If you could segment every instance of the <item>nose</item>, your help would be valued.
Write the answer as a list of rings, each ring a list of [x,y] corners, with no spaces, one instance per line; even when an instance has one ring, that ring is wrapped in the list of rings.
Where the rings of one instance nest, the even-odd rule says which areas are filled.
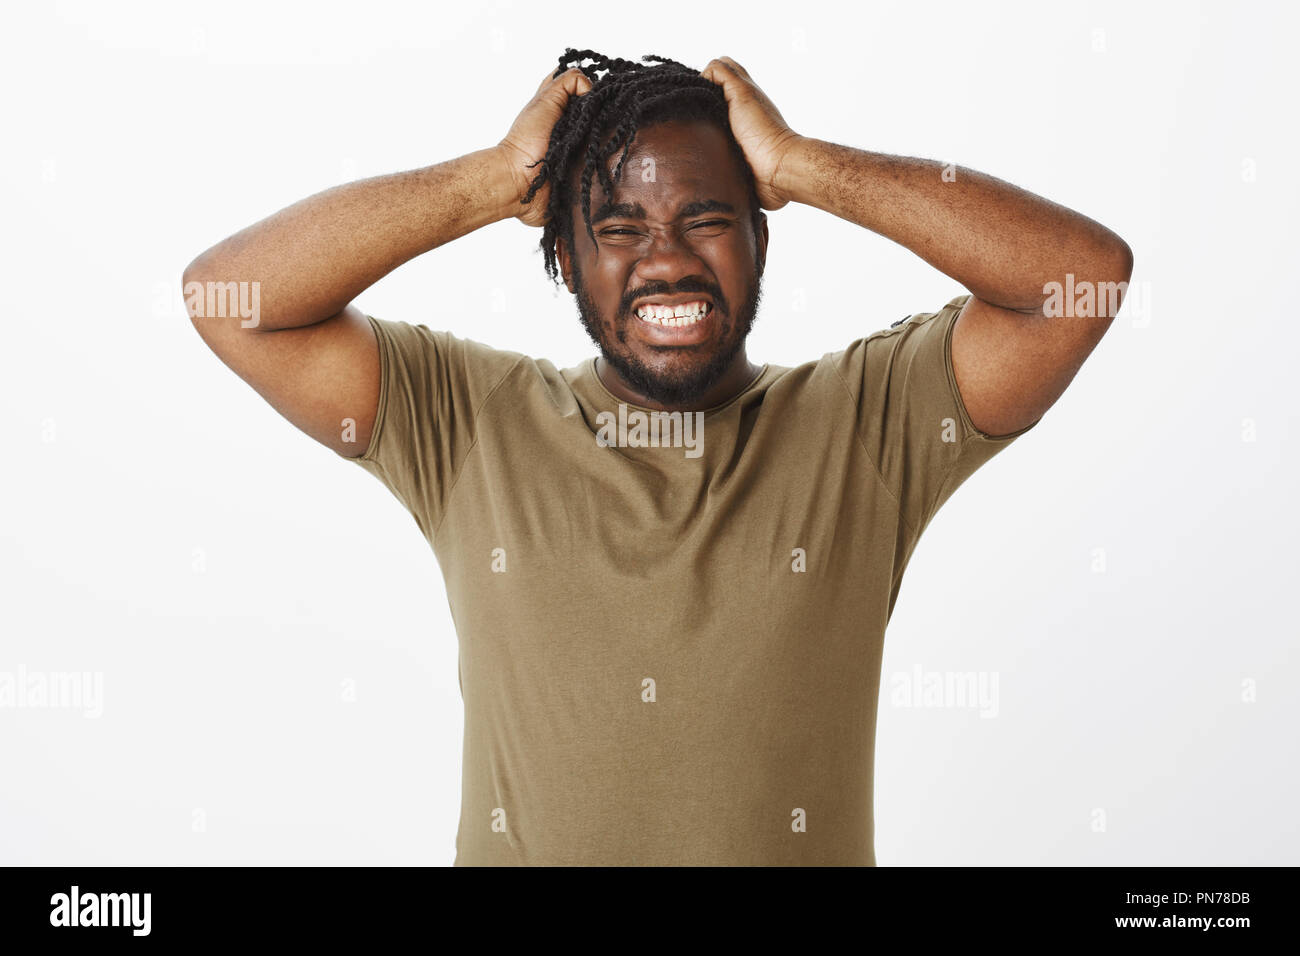
[[[684,277],[704,274],[703,262],[673,229],[652,230],[648,245],[635,267],[635,275],[642,283],[661,282],[671,285]]]

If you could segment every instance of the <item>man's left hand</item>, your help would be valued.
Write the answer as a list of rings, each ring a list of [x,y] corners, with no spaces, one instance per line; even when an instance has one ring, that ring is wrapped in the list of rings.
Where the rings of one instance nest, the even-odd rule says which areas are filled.
[[[724,56],[711,61],[700,74],[722,86],[727,101],[732,132],[742,149],[755,177],[755,183],[761,207],[767,210],[778,210],[788,203],[790,197],[777,188],[777,176],[785,155],[803,138],[789,127],[775,105],[753,81],[744,67],[731,58]]]

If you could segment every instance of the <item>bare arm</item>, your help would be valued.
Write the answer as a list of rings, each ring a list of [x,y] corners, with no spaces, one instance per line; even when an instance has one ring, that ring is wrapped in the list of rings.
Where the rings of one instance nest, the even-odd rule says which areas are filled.
[[[931,161],[873,153],[800,135],[792,131],[772,102],[733,58],[711,60],[702,74],[724,87],[732,128],[754,172],[762,208],[777,209],[792,201],[810,204],[896,241],[963,285],[972,295],[953,329],[952,359],[961,396],[975,426],[988,435],[1005,435],[1036,422],[1060,396],[1110,324],[1123,299],[1133,266],[1132,250],[1118,235],[1091,219],[991,176]],[[1065,289],[1092,289],[1091,307],[1060,312],[1052,283]]]
[[[1123,299],[1133,266],[1132,251],[1118,235],[1087,217],[994,177],[929,160],[883,155],[803,137],[785,155],[779,187],[793,200],[814,205],[898,242],[964,286],[972,295],[953,329],[952,360],[962,398],[976,427],[990,435],[1009,434],[1037,421],[1060,396],[1109,326]],[[1052,282],[1063,288],[1093,288],[1091,313],[1048,309]]]
[[[379,354],[372,327],[353,300],[364,290],[407,261],[490,223],[514,216],[534,226],[548,199],[544,189],[524,208],[519,203],[533,172],[525,164],[544,155],[552,126],[570,95],[585,93],[591,84],[576,69],[552,80],[549,74],[501,143],[434,166],[354,182],[313,195],[233,235],[199,255],[184,271],[183,281],[193,325],[219,358],[298,428],[344,457],[358,457],[368,446],[379,399]],[[223,298],[205,294],[215,285],[256,309],[221,308]]]

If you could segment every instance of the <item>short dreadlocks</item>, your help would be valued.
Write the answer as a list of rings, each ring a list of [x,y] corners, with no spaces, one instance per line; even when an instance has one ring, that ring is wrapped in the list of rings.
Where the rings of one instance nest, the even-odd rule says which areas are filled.
[[[607,57],[594,51],[567,48],[552,78],[556,78],[575,65],[593,84],[586,94],[571,99],[553,128],[545,157],[532,165],[542,166],[520,203],[527,204],[549,180],[551,187],[541,245],[548,276],[556,283],[558,273],[555,250],[557,236],[573,242],[570,177],[578,161],[583,161],[579,183],[583,219],[592,242],[596,242],[591,223],[590,200],[593,175],[597,175],[608,196],[613,194],[613,180],[619,178],[636,130],[660,122],[701,120],[715,124],[723,133],[746,178],[752,222],[757,235],[761,227],[761,209],[752,172],[730,128],[727,105],[722,87],[679,62],[655,55],[642,56],[643,63]],[[621,148],[622,153],[611,177],[605,161]],[[612,133],[602,150],[600,144]],[[588,58],[595,62],[582,65]]]

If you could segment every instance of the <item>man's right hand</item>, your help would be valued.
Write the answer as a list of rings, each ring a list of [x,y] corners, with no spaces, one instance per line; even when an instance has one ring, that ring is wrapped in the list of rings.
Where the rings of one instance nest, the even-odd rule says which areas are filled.
[[[554,78],[550,70],[533,97],[520,113],[498,147],[509,167],[512,178],[516,185],[518,199],[522,200],[541,167],[528,165],[545,158],[554,126],[561,117],[571,97],[585,95],[592,87],[592,83],[576,66]],[[528,226],[545,226],[551,186],[548,180],[516,217]]]
[[[500,144],[431,166],[357,181],[315,194],[237,233],[201,254],[183,271],[182,286],[259,289],[259,314],[250,325],[226,310],[198,309],[190,316],[201,337],[220,359],[299,429],[344,457],[362,456],[371,440],[382,383],[379,344],[366,314],[354,303],[355,297],[403,263],[488,224],[513,216],[529,225],[544,226],[549,198],[549,183],[525,206],[519,205],[537,171],[526,165],[545,156],[553,127],[572,96],[586,94],[592,84],[576,67],[553,79],[548,75]]]

